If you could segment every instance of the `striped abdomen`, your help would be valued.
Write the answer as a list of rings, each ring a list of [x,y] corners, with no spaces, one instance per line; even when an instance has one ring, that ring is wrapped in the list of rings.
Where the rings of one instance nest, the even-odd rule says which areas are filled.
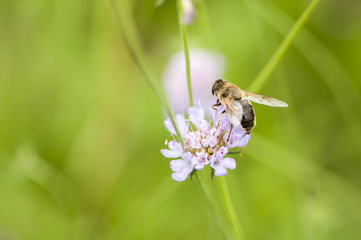
[[[253,107],[250,102],[247,98],[244,98],[238,101],[241,103],[243,110],[243,116],[241,122],[242,128],[247,132],[245,133],[250,133],[253,127],[255,127],[256,123],[256,119],[255,114]]]

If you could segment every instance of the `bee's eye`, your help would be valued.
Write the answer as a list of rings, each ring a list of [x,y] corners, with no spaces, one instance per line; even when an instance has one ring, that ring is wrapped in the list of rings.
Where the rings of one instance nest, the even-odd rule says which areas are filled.
[[[221,81],[222,80],[217,80],[213,85],[212,90],[212,94],[213,96],[215,92],[219,85],[220,85]]]

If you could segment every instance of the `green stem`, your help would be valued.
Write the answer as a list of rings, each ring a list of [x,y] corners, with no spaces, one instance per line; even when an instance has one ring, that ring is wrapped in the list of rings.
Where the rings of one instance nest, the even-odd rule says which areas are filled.
[[[230,234],[229,227],[226,222],[223,215],[220,211],[212,196],[211,192],[199,175],[198,171],[197,173],[194,174],[197,185],[203,195],[207,205],[207,209],[209,212],[212,218],[219,226],[226,238],[227,239],[232,239],[232,235]]]
[[[127,4],[127,1],[122,2],[122,7],[120,8],[117,7],[117,0],[110,0],[110,4],[115,16],[126,45],[132,57],[144,76],[146,80],[153,90],[164,107],[167,113],[170,118],[180,142],[184,146],[184,141],[179,129],[176,123],[174,115],[168,102],[167,98],[161,85],[157,78],[153,72],[141,49],[141,45],[136,33],[134,23],[131,16],[126,15],[126,13],[129,13]]]
[[[189,106],[193,106],[194,105],[193,98],[192,86],[191,75],[190,58],[188,45],[187,34],[187,27],[182,21],[182,11],[181,0],[177,0],[178,16],[178,20],[181,37],[182,41],[185,59],[186,76],[187,80],[187,84],[189,101]]]
[[[241,229],[239,221],[231,199],[229,191],[225,177],[220,177],[220,184],[222,193],[222,197],[228,219],[231,225],[233,231],[236,238],[240,240],[245,239],[242,229]]]
[[[312,0],[302,14],[285,37],[282,42],[268,61],[264,67],[252,83],[248,90],[255,92],[259,90],[266,82],[275,68],[278,64],[284,55],[294,39],[299,31],[306,21],[319,1],[320,0]]]

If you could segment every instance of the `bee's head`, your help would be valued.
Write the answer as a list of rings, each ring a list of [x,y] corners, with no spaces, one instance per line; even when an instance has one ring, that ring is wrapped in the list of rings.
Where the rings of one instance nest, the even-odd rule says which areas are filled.
[[[226,83],[226,81],[222,79],[219,79],[215,81],[212,85],[212,95],[214,95],[217,90]]]

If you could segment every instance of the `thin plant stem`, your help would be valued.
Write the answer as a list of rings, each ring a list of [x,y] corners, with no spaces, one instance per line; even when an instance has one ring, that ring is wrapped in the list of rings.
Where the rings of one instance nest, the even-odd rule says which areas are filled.
[[[130,11],[126,11],[128,7],[126,1],[122,2],[122,7],[120,8],[117,7],[117,0],[110,0],[110,5],[114,14],[118,24],[126,45],[132,57],[144,76],[146,80],[151,87],[162,104],[171,120],[181,144],[182,144],[183,148],[185,144],[179,129],[176,123],[175,118],[167,99],[164,91],[161,85],[156,76],[152,70],[146,58],[143,53],[139,39],[137,38],[136,29],[132,20],[132,17],[128,15]]]
[[[227,239],[232,239],[232,235],[230,234],[229,227],[225,221],[223,214],[221,214],[212,196],[211,192],[199,175],[200,174],[196,173],[194,175],[198,187],[202,193],[206,202],[207,206],[207,209],[212,217],[216,222],[219,226],[223,233]]]
[[[187,33],[187,26],[183,23],[182,18],[182,11],[181,0],[177,0],[178,18],[179,27],[182,41],[185,59],[185,66],[187,82],[188,95],[189,101],[189,105],[190,107],[194,105],[193,98],[192,84],[191,77],[190,57],[188,44]]]
[[[230,195],[227,183],[225,177],[220,177],[220,185],[222,194],[222,198],[228,219],[231,225],[232,229],[233,232],[236,238],[236,239],[240,240],[245,239],[243,232],[240,226],[241,226],[235,211]]]
[[[264,67],[257,76],[248,89],[249,91],[253,91],[255,92],[259,90],[266,82],[275,68],[278,64],[284,55],[294,39],[301,28],[309,17],[312,12],[319,1],[320,0],[312,0],[310,3],[285,37],[279,46],[268,61]]]

